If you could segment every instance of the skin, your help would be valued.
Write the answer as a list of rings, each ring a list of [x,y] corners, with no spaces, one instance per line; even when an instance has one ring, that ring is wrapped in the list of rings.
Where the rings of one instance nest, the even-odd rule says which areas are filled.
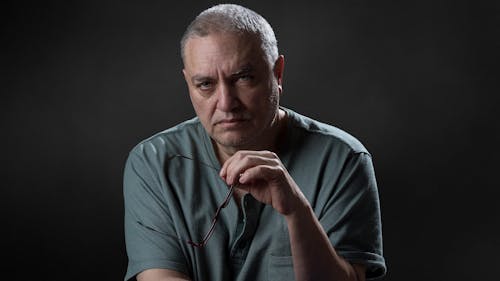
[[[186,42],[185,57],[183,73],[188,86],[190,98],[197,115],[206,130],[213,140],[219,159],[223,163],[236,152],[243,149],[254,150],[274,147],[274,143],[285,113],[278,108],[284,58],[280,57],[274,70],[270,67],[265,54],[261,49],[256,38],[245,36],[237,36],[229,34],[216,34],[204,37],[193,37]]]
[[[194,109],[202,124],[212,139],[216,153],[222,165],[220,175],[229,186],[238,182],[238,195],[248,192],[256,199],[271,206],[284,217],[288,226],[296,280],[312,280],[365,281],[365,269],[364,265],[350,264],[337,254],[307,200],[276,154],[278,140],[285,133],[286,115],[279,108],[279,100],[282,90],[282,81],[284,65],[284,57],[280,55],[274,64],[270,64],[260,46],[258,39],[249,35],[223,34],[216,33],[203,37],[192,37],[187,41],[185,50],[184,75]],[[167,280],[189,280],[187,276],[174,271],[163,269],[151,269],[138,274],[138,281]]]

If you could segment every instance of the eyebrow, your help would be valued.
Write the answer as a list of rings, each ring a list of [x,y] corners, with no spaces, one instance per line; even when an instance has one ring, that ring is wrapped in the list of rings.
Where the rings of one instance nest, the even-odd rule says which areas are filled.
[[[209,76],[201,75],[194,75],[191,79],[191,80],[193,84],[197,82],[205,81],[209,80],[213,80],[214,79]]]
[[[230,75],[230,77],[237,77],[242,75],[247,74],[253,71],[254,71],[254,66],[249,63],[244,65],[240,68],[240,69]],[[194,75],[191,79],[192,83],[194,83],[202,81],[206,81],[215,80],[210,76],[196,74],[198,75]]]
[[[235,77],[252,72],[254,69],[254,67],[249,63],[243,66],[237,71],[229,76],[234,77]]]

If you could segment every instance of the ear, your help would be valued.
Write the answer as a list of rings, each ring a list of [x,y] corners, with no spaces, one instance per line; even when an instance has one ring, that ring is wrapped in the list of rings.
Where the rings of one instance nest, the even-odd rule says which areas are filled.
[[[280,94],[281,94],[282,90],[283,74],[284,68],[284,56],[282,55],[280,55],[276,61],[274,65],[274,71],[273,69],[274,75],[278,83],[278,86]]]

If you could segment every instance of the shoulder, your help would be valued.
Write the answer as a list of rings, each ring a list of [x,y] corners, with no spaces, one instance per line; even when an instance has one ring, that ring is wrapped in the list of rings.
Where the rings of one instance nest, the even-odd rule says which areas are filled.
[[[137,154],[144,157],[158,155],[178,154],[182,154],[190,148],[190,144],[193,145],[200,142],[200,138],[203,138],[203,130],[199,130],[202,128],[200,120],[196,117],[191,119],[178,124],[178,125],[157,133],[141,141],[131,149],[130,154]]]
[[[352,153],[364,153],[369,154],[365,146],[355,137],[349,133],[339,128],[329,124],[315,120],[309,117],[300,114],[289,109],[283,109],[286,111],[290,121],[290,125],[293,130],[299,132],[299,134],[314,142],[317,142],[323,146],[327,146],[329,145],[344,149]]]

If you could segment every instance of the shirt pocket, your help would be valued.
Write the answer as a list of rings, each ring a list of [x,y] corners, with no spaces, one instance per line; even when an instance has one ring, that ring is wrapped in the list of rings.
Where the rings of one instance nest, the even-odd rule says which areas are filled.
[[[292,256],[276,256],[270,255],[268,262],[268,276],[267,281],[291,281],[295,280],[293,268],[293,263]]]

